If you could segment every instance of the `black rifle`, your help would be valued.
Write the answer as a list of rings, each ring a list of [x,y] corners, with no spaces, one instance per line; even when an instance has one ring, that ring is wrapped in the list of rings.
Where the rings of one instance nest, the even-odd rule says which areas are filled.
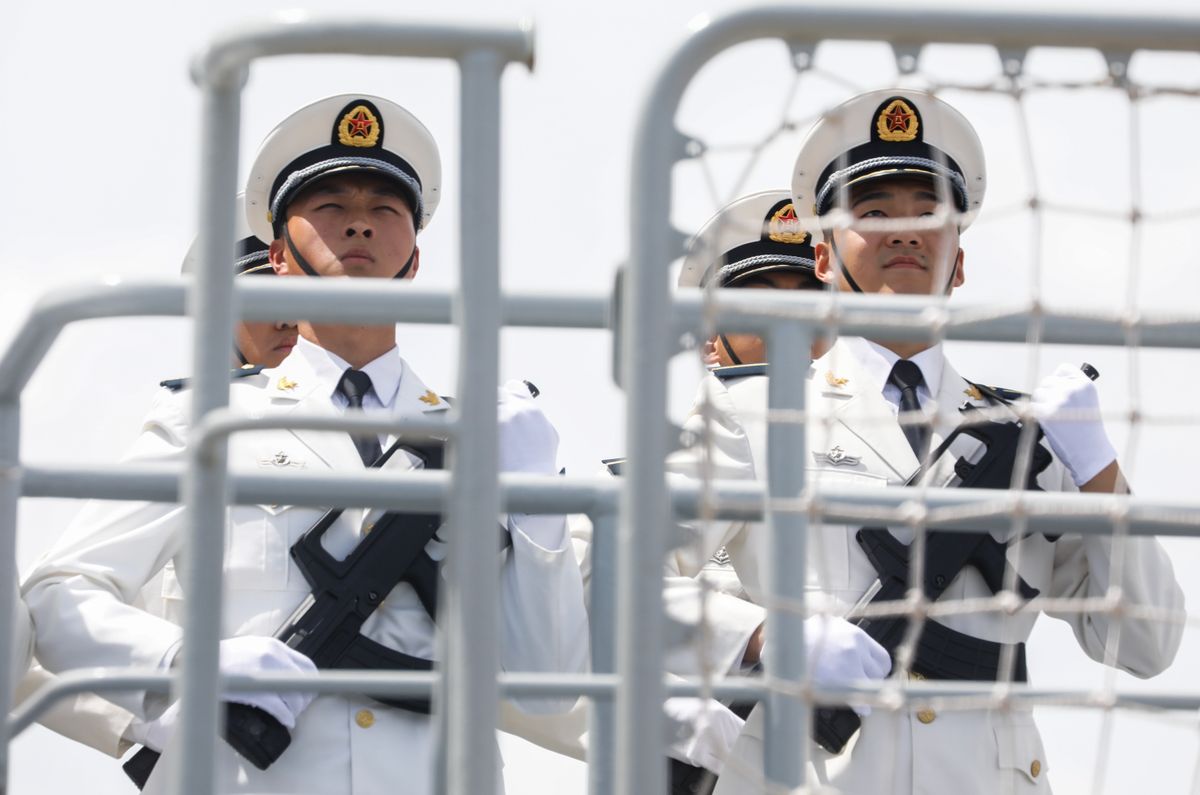
[[[323,547],[320,540],[344,510],[331,509],[296,541],[289,552],[313,590],[275,633],[275,637],[311,659],[319,669],[431,670],[433,662],[392,650],[360,634],[361,626],[400,582],[409,582],[431,618],[437,616],[438,566],[424,550],[441,525],[441,514],[385,513],[343,561],[332,557]],[[227,703],[224,737],[237,752],[264,771],[286,750],[291,740],[290,732],[269,713],[247,704]],[[397,450],[403,450],[421,460],[425,469],[442,469],[444,457],[443,446],[421,447],[396,443],[372,466],[383,467]],[[122,766],[141,789],[152,770],[159,754],[151,749],[142,748]],[[428,698],[396,698],[372,695],[377,701],[427,715],[431,709]]]
[[[922,585],[926,599],[936,600],[965,566],[975,567],[993,593],[1001,591],[1007,562],[1006,545],[996,541],[989,533],[934,531],[927,532]],[[996,680],[1002,644],[968,636],[927,618],[919,636],[912,671],[929,679]],[[954,467],[962,488],[1010,490],[1023,428],[1020,422],[984,422],[978,425],[958,427],[939,447],[929,461],[936,461],[960,433],[976,438],[985,445],[985,453],[974,465],[961,457]],[[909,589],[910,547],[897,540],[886,528],[862,528],[855,537],[879,575],[880,588],[870,603],[904,600]],[[856,713],[847,708],[818,708],[814,718],[814,738],[821,747],[838,754],[862,723]],[[893,658],[909,627],[907,616],[861,617],[853,622],[884,647]],[[1041,445],[1042,431],[1035,426],[1026,490],[1041,490],[1035,479],[1053,461],[1049,452]],[[1026,680],[1023,644],[1017,644],[1013,677],[1018,681]],[[1017,587],[1024,599],[1034,598],[1039,592],[1018,576]],[[922,466],[905,485],[914,484],[925,470]]]

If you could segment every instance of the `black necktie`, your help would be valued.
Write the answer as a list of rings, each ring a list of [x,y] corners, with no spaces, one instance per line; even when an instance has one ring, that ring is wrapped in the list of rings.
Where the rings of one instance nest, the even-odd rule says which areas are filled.
[[[916,389],[923,383],[923,376],[920,367],[910,360],[902,359],[896,362],[888,378],[888,382],[898,387],[900,391],[900,408],[901,413],[920,412],[921,408]],[[918,459],[923,459],[928,449],[929,427],[925,422],[919,423],[906,423],[901,426],[905,436]]]
[[[363,398],[372,386],[370,376],[365,372],[351,368],[346,370],[338,384],[337,389],[347,400],[349,410],[361,411],[363,406]],[[358,434],[350,433],[351,438],[365,466],[369,466],[377,460],[381,454],[381,447],[377,435],[373,433],[365,434]]]

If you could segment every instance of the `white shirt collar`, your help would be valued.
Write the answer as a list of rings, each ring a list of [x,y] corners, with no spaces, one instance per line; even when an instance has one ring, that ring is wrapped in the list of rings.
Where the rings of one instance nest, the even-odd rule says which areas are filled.
[[[394,345],[389,351],[359,369],[370,376],[373,388],[363,403],[370,401],[386,409],[393,408],[404,371],[403,359],[399,355]],[[336,354],[320,347],[300,336],[295,348],[305,359],[321,382],[328,385],[330,399],[336,404],[344,406],[344,400],[337,391],[337,386],[345,370],[351,368],[350,364]]]
[[[888,385],[888,378],[894,365],[900,358],[896,353],[874,342],[862,338],[852,337],[841,338],[852,351],[870,383],[882,393]],[[923,388],[927,395],[934,396],[939,394],[945,362],[940,342],[909,358],[920,367],[924,381]]]

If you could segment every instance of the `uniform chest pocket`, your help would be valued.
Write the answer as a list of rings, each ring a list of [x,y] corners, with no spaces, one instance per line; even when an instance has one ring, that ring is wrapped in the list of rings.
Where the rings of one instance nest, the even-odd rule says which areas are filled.
[[[810,539],[808,547],[809,563],[806,575],[806,584],[809,588],[826,592],[853,591],[857,579],[852,564],[853,559],[851,544],[855,545],[854,536],[860,527],[847,525],[815,524],[809,527]],[[820,496],[827,487],[856,487],[885,488],[888,480],[884,477],[868,473],[818,467],[806,469],[806,477],[814,496]]]
[[[320,512],[312,509],[285,505],[267,505],[256,504],[230,507],[226,527],[225,550],[225,573],[226,587],[235,590],[249,590],[270,591],[307,589],[304,580],[291,562],[289,551],[295,540],[320,517]]]

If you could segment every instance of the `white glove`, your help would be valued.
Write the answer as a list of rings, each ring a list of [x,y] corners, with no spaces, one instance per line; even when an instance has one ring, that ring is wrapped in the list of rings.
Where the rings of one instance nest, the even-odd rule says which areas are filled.
[[[537,474],[556,474],[558,470],[556,457],[559,438],[556,430],[543,413],[534,403],[532,395],[524,382],[514,380],[506,383],[499,391],[499,462],[501,471]]]
[[[668,746],[668,752],[671,757],[719,774],[727,757],[742,729],[744,721],[722,704],[714,700],[689,697],[672,697],[664,702],[664,712],[679,725]]]
[[[140,744],[160,752],[164,750],[175,728],[179,713],[180,701],[175,701],[155,720],[147,722],[135,718],[126,731],[126,737],[136,744]]]
[[[816,686],[828,688],[835,688],[866,680],[883,680],[893,667],[890,655],[882,646],[859,627],[840,617],[817,615],[805,620],[805,642],[809,675]],[[850,707],[863,718],[871,713],[870,706],[859,705]],[[766,641],[764,641],[760,659],[766,660]]]
[[[1099,416],[1100,412],[1098,394],[1094,384],[1079,368],[1069,364],[1061,364],[1054,372],[1040,383],[1031,397],[1030,407],[1055,455],[1068,469],[1076,485],[1081,486],[1089,481],[1118,457],[1109,440]]]
[[[243,636],[221,640],[220,645],[220,669],[223,674],[230,675],[268,673],[298,673],[315,674],[318,670],[311,660],[275,638],[260,636]],[[313,693],[295,692],[230,692],[223,695],[225,700],[248,705],[264,710],[290,730],[294,728],[299,717],[315,697]]]

